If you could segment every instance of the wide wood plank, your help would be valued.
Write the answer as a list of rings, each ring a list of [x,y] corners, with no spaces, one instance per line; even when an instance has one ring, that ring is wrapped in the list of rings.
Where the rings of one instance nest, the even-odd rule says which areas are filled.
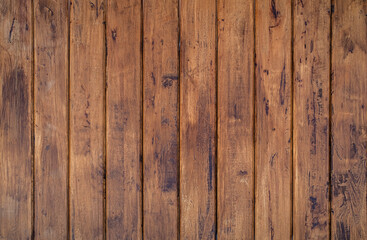
[[[104,177],[105,173],[104,164],[104,94],[105,90],[104,75],[105,56],[104,49],[104,1],[83,1],[75,0],[71,2],[70,45],[70,235],[72,239],[103,239],[104,233]]]
[[[68,2],[64,0],[55,1],[45,0],[35,0],[34,5],[35,27],[34,31],[35,51],[35,159],[35,237],[38,239],[65,239],[67,235],[68,211],[67,201],[68,187],[68,79]]]
[[[367,12],[367,1],[335,0],[333,2],[335,11],[332,18],[332,69],[333,73],[332,88],[332,155],[332,235],[332,239],[367,239],[367,230],[366,167],[367,153],[366,149],[367,143],[367,117],[366,113],[367,101],[367,24],[366,20]]]
[[[216,147],[215,143],[216,129],[216,31],[216,2],[212,0],[195,1],[191,0],[181,0],[180,5],[180,28],[181,32],[180,75],[180,208],[181,212],[180,235],[181,239],[214,239],[216,230],[216,204],[215,199],[216,177]]]
[[[144,46],[143,51],[144,55],[143,64],[144,89],[143,114],[143,136],[144,190],[144,239],[177,239],[178,233],[178,177],[178,73],[178,35],[178,0],[146,0],[143,7],[144,15]]]
[[[291,59],[291,1],[283,0],[256,0],[256,37],[255,41],[256,51],[256,144],[256,162],[255,211],[255,238],[260,239],[289,239],[291,235],[291,211],[292,207],[291,196],[291,143]]]
[[[30,239],[32,234],[32,162],[31,145],[32,113],[32,39],[32,21],[31,17],[32,13],[31,1],[13,0],[2,0],[0,6],[0,118],[0,234],[0,239]]]
[[[107,221],[107,239],[142,239],[141,188],[141,84],[141,1],[135,0],[124,1],[110,0],[107,7],[107,28],[106,32],[108,53],[107,60],[107,98],[106,102],[107,112],[107,156],[106,191],[107,197],[106,207]]]
[[[251,239],[254,235],[254,143],[253,139],[254,125],[254,27],[254,10],[253,1],[241,0],[218,0],[218,7],[218,131],[218,239]]]
[[[294,110],[293,114],[294,128],[294,162],[293,166],[294,172],[293,225],[294,238],[299,239],[329,239],[329,233],[329,112],[330,46],[330,19],[331,9],[330,0],[320,1],[294,1],[294,73],[293,77],[294,85]]]

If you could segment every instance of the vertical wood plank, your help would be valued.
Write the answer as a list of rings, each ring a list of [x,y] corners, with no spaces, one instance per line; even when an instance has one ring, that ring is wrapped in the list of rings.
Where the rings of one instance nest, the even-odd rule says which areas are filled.
[[[254,53],[254,40],[253,1],[239,0],[218,0],[218,7],[218,130],[218,239],[251,239],[254,235],[254,214],[253,210],[254,204],[254,174],[254,144],[253,140],[254,124]]]
[[[142,235],[141,192],[141,122],[141,0],[122,1],[116,0],[109,0],[107,8],[107,29],[106,33],[108,54],[107,59],[107,79],[108,83],[107,94],[107,174],[106,184],[107,200],[107,239],[141,239]]]
[[[67,136],[68,128],[68,55],[68,1],[64,0],[55,1],[43,0],[35,0],[34,5],[35,27],[34,31],[35,51],[35,168],[35,237],[41,239],[67,239],[68,208],[67,206],[68,176],[68,140]]]
[[[143,63],[144,88],[143,115],[143,134],[144,190],[144,239],[177,239],[178,233],[178,217],[177,192],[178,180],[177,176],[178,166],[178,47],[178,0],[146,0],[143,7],[144,13],[144,47],[143,52],[144,56]]]
[[[0,192],[0,239],[30,239],[32,232],[32,157],[31,142],[32,120],[32,31],[32,12],[31,1],[11,0],[2,0],[0,7],[0,109]]]
[[[180,4],[181,58],[180,64],[181,68],[180,78],[180,183],[181,231],[180,235],[182,239],[214,239],[216,230],[216,207],[215,199],[216,177],[215,169],[216,159],[215,153],[216,149],[215,141],[216,129],[216,32],[216,2],[212,0],[195,1],[191,0],[181,0]]]
[[[292,207],[291,198],[291,80],[291,1],[281,0],[256,0],[256,37],[255,41],[256,51],[256,144],[256,166],[255,195],[256,199],[255,206],[255,236],[259,239],[288,239],[291,235],[291,211]]]
[[[294,128],[294,197],[293,201],[294,211],[293,215],[294,235],[295,239],[329,239],[329,111],[330,43],[330,0],[322,1],[294,1],[294,73],[293,77],[294,85],[294,110],[293,114]]]
[[[335,0],[335,12],[332,19],[332,69],[333,73],[332,86],[332,150],[332,235],[332,239],[367,239],[366,187],[367,133],[367,117],[366,113],[367,101],[367,29],[366,17],[367,13],[367,1]]]
[[[103,154],[104,142],[104,63],[105,59],[104,52],[104,2],[96,0],[94,1],[83,1],[75,0],[71,2],[71,15],[70,32],[71,36],[70,49],[70,225],[70,235],[72,239],[103,239],[104,231],[103,223],[104,217],[104,205],[103,201],[104,190],[103,186],[104,178],[104,158]]]

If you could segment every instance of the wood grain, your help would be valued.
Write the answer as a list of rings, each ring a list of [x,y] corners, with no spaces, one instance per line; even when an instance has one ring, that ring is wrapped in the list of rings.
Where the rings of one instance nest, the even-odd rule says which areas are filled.
[[[181,239],[215,239],[216,221],[215,217],[216,207],[215,197],[216,179],[216,148],[215,144],[216,130],[216,42],[215,38],[216,16],[216,5],[214,0],[195,1],[191,0],[182,0],[180,4],[181,53],[180,58],[181,69],[180,74],[180,187],[180,207],[181,211],[180,234]]]
[[[143,104],[143,138],[144,186],[144,239],[177,239],[178,233],[178,155],[178,66],[178,0],[146,0],[143,7],[144,15],[144,46],[143,51],[144,55],[143,62],[144,99]]]
[[[35,0],[34,4],[35,30],[34,28],[35,56],[35,81],[34,85],[35,97],[35,237],[38,239],[65,239],[67,235],[68,211],[67,201],[68,187],[68,70],[68,1]]]
[[[0,109],[0,203],[0,239],[30,239],[32,234],[32,154],[31,150],[32,108],[32,46],[32,12],[31,1],[12,0],[2,0],[0,7]]]
[[[83,1],[75,0],[71,2],[70,45],[70,225],[70,235],[72,239],[103,239],[104,231],[104,178],[105,174],[104,163],[104,94],[105,90],[104,81],[104,66],[105,60],[104,45],[104,1]]]
[[[107,219],[107,239],[142,239],[142,207],[141,189],[142,185],[141,178],[141,157],[142,153],[141,146],[141,73],[141,1],[134,0],[126,1],[110,0],[107,7],[107,28],[106,33],[108,54],[107,59],[107,98],[106,102],[107,112],[107,170],[106,187],[107,201],[106,205]]]
[[[253,1],[239,0],[218,0],[218,7],[218,194],[218,239],[250,239],[254,237],[254,173],[254,143],[253,139],[254,129],[254,23],[254,10]]]
[[[367,10],[367,1],[333,0],[335,11],[332,18],[332,70],[333,74],[332,85],[332,150],[332,218],[331,235],[332,239],[367,239],[367,217],[366,167],[367,153],[366,149],[367,143],[367,117],[366,113],[367,99],[367,26],[366,18]]]
[[[294,110],[293,114],[294,128],[294,162],[293,166],[294,172],[293,225],[293,231],[295,239],[329,239],[329,117],[330,53],[330,16],[331,12],[329,0],[323,1],[294,1],[294,73],[293,77],[294,85]]]
[[[256,51],[256,144],[256,164],[255,195],[256,199],[255,206],[255,237],[259,239],[289,239],[291,235],[291,211],[292,207],[291,196],[291,160],[291,90],[291,2],[284,0],[257,0],[256,5],[256,37],[255,41]]]

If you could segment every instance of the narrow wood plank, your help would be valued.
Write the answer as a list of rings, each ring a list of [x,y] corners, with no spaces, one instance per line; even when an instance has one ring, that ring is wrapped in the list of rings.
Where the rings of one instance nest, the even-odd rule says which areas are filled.
[[[216,230],[216,204],[215,200],[216,174],[215,170],[216,158],[215,154],[216,150],[215,140],[216,130],[216,31],[216,2],[212,0],[195,1],[191,0],[181,0],[180,6],[181,53],[180,58],[181,71],[180,76],[180,203],[181,217],[180,238],[185,239],[214,239]]]
[[[0,6],[0,108],[0,193],[0,239],[30,239],[32,234],[32,166],[31,143],[32,109],[32,96],[31,92],[32,82],[32,22],[31,18],[32,12],[31,1],[11,0],[2,0]]]
[[[178,207],[177,203],[178,169],[178,65],[178,0],[146,0],[143,7],[144,15],[144,44],[143,75],[144,79],[143,124],[143,152],[144,174],[144,239],[177,239],[178,233]]]
[[[254,235],[254,180],[254,144],[253,140],[254,124],[254,40],[253,1],[241,0],[218,0],[218,7],[218,130],[218,239],[251,239]]]
[[[283,0],[256,0],[256,37],[255,41],[256,51],[256,144],[256,152],[255,207],[255,235],[257,239],[289,239],[291,235],[291,211],[292,207],[291,196],[291,91],[291,1]]]
[[[71,2],[71,13],[70,33],[71,37],[70,50],[70,225],[70,235],[72,239],[103,239],[104,231],[104,195],[104,190],[103,186],[104,178],[104,158],[103,154],[104,142],[104,102],[103,100],[105,88],[104,83],[104,63],[105,59],[104,50],[104,2],[96,0],[94,1],[83,1],[75,0]]]
[[[107,28],[106,32],[108,53],[107,58],[107,98],[106,102],[107,112],[107,171],[106,185],[107,201],[106,205],[107,223],[107,239],[142,239],[141,178],[141,97],[141,0],[122,1],[116,0],[110,0],[107,7]]]
[[[299,239],[329,239],[329,108],[330,46],[330,0],[320,1],[294,1],[294,73],[293,77],[294,85],[294,110],[293,114],[294,128],[294,171],[293,226],[294,238]]]
[[[68,180],[68,140],[67,136],[68,130],[68,43],[68,2],[64,0],[55,1],[45,0],[35,0],[34,5],[35,27],[34,31],[35,51],[35,168],[35,237],[38,239],[67,239],[67,233],[68,211],[67,202]]]
[[[367,101],[367,43],[366,39],[367,33],[367,1],[335,0],[335,12],[332,19],[332,69],[333,73],[332,88],[332,149],[332,239],[367,239],[367,208],[366,189],[367,131],[367,117],[366,113]]]

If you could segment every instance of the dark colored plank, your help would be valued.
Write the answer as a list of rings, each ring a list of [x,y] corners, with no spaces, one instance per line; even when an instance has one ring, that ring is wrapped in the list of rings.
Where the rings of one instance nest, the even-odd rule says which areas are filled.
[[[218,131],[218,239],[251,239],[254,235],[254,145],[253,139],[254,127],[254,19],[254,2],[245,0],[218,0],[218,7]]]

